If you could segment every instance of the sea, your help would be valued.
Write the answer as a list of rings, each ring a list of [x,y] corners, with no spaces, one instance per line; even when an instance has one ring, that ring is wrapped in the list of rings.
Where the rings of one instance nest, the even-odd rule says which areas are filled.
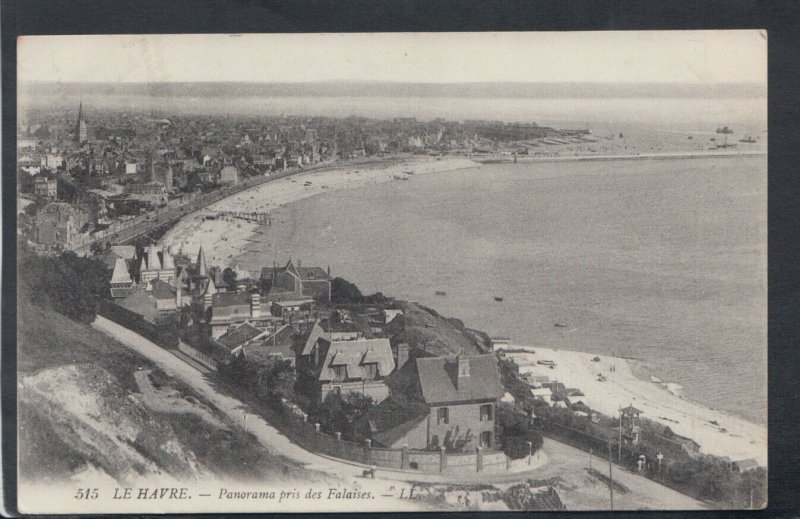
[[[268,252],[245,254],[241,266],[253,270],[289,259],[330,268],[333,274],[355,282],[364,293],[378,292],[419,302],[493,335],[510,336],[515,343],[629,357],[640,360],[661,380],[681,385],[686,397],[765,425],[767,417],[767,157],[503,164],[411,177],[409,181],[384,183],[356,189],[330,192],[291,204],[273,215],[274,227],[251,248]],[[597,136],[645,136],[636,141],[655,143],[641,152],[658,151],[659,142],[709,142],[720,125],[736,129],[735,140],[748,133],[766,142],[766,98],[564,98],[270,97],[163,98],[88,94],[82,98],[87,117],[106,108],[251,117],[263,115],[398,117],[524,121],[559,128],[591,128]],[[42,96],[35,102],[75,111],[79,98]],[[30,100],[20,100],[22,112]]]
[[[767,163],[765,156],[752,157],[550,163],[487,164],[477,168],[415,176],[406,182],[393,182],[317,195],[282,208],[274,215],[274,228],[255,249],[271,251],[242,256],[242,267],[255,269],[291,258],[297,263],[330,267],[332,274],[355,282],[364,293],[380,292],[399,298],[416,301],[492,335],[508,336],[518,344],[593,352],[639,359],[657,378],[683,386],[684,396],[714,408],[729,411],[757,423],[767,424]]]

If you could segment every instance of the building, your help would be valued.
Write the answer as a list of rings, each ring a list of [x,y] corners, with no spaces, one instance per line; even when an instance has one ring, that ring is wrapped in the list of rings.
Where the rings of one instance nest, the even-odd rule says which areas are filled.
[[[221,169],[220,173],[220,177],[219,184],[235,184],[239,182],[239,176],[238,167],[231,165],[226,165]]]
[[[83,117],[82,110],[82,100],[79,106],[78,118],[77,119],[75,132],[76,140],[78,144],[82,144],[88,141],[88,127]]]
[[[291,325],[284,325],[274,333],[264,338],[250,343],[244,346],[243,351],[246,359],[257,364],[263,364],[267,363],[269,359],[277,359],[289,362],[290,366],[295,367],[296,363],[296,354],[294,349],[298,336]]]
[[[165,186],[162,182],[154,181],[153,182],[129,184],[125,186],[125,191],[132,198],[155,205],[165,203],[168,199],[167,191]]]
[[[216,339],[217,342],[227,349],[231,355],[237,355],[242,352],[244,347],[267,336],[269,332],[255,327],[247,322],[231,327],[231,329]]]
[[[330,270],[326,271],[319,267],[302,267],[300,261],[296,267],[290,259],[282,269],[273,264],[273,268],[263,267],[261,274],[261,279],[270,281],[270,290],[267,296],[270,300],[302,299],[307,297],[319,301],[329,302],[331,297],[331,281]]]
[[[247,322],[254,327],[263,330],[274,330],[280,319],[275,318],[270,309],[270,302],[262,301],[259,294],[253,294],[242,292],[218,292],[205,297],[210,298],[211,316],[209,323],[211,327],[213,338],[218,338],[239,325]]]
[[[389,396],[389,389],[384,380],[395,370],[395,363],[388,339],[371,339],[359,338],[354,340],[328,341],[319,341],[320,350],[311,357],[322,360],[309,364],[318,385],[318,398],[321,403],[331,394],[338,395],[353,393],[363,394],[372,398],[373,402],[380,403]]]
[[[393,393],[404,394],[410,403],[425,404],[424,412],[417,414],[406,422],[395,424],[389,429],[373,431],[376,436],[392,439],[391,446],[405,445],[415,449],[430,449],[442,447],[454,451],[464,451],[477,447],[492,449],[496,447],[495,427],[498,401],[504,393],[495,356],[491,354],[478,355],[461,355],[455,358],[433,357],[419,357],[405,363],[387,382]],[[401,354],[398,348],[399,364]]]
[[[54,202],[47,205],[36,214],[35,235],[35,242],[44,245],[53,245],[68,246],[72,243],[88,220],[86,213],[68,203]]]
[[[344,323],[334,325],[328,321],[316,321],[305,341],[302,349],[299,353],[299,363],[303,366],[313,369],[320,364],[323,349],[332,342],[350,341],[360,339],[364,337],[363,333],[351,326]]]
[[[127,263],[125,259],[117,256],[110,282],[110,291],[112,298],[123,298],[129,296],[135,288],[134,282],[129,272]]]
[[[54,178],[49,178],[42,176],[37,176],[34,181],[34,192],[36,196],[51,198],[57,198],[57,180]]]
[[[177,272],[171,252],[158,245],[151,245],[144,249],[138,260],[138,279],[140,284],[147,285],[146,291],[151,291],[153,287],[150,282],[155,279],[159,279],[174,287],[176,282]]]

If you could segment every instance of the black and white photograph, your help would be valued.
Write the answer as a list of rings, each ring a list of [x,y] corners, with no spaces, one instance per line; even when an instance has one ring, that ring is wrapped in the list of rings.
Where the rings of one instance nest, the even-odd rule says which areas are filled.
[[[17,490],[19,511],[26,514],[286,512],[760,510],[768,506],[767,363],[767,30],[741,30],[32,35],[17,38],[16,161],[16,174]]]

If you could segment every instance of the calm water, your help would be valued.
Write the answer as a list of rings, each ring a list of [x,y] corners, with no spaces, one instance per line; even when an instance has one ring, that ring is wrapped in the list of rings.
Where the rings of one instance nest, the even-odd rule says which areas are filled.
[[[330,266],[333,273],[355,282],[365,292],[377,291],[421,302],[491,334],[511,335],[515,342],[628,356],[648,361],[662,379],[683,384],[687,397],[766,423],[767,280],[766,275],[766,158],[501,165],[415,177],[410,180],[320,195],[283,209],[270,244],[276,240],[281,262],[288,254],[308,265]],[[273,262],[274,254],[262,254],[242,262],[252,268]],[[448,292],[445,297],[434,295],[436,289]]]

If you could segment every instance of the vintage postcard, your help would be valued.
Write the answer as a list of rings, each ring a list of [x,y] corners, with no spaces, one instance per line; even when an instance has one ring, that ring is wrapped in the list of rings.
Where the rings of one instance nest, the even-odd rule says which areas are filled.
[[[723,31],[25,36],[18,38],[17,152],[18,506],[22,513],[274,512],[762,509],[767,502],[767,33],[759,30]]]

